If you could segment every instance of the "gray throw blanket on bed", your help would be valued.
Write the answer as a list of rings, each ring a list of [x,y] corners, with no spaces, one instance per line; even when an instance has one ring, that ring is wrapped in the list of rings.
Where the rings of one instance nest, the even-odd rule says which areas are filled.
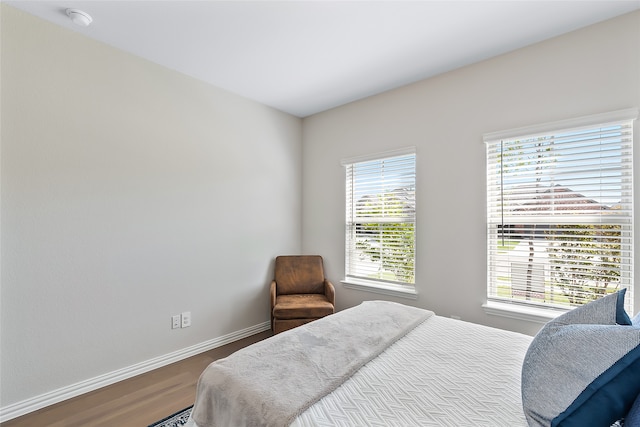
[[[192,417],[200,427],[251,426],[267,426],[280,427],[289,425],[297,416],[318,400],[335,389],[366,363],[377,356],[393,343],[433,314],[432,312],[391,302],[371,301],[282,333],[241,350],[226,358],[212,363],[203,373],[200,378]]]

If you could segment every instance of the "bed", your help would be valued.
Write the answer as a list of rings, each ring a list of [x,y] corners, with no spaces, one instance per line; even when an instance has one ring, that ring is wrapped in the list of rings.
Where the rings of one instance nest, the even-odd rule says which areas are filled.
[[[236,426],[435,426],[514,427],[532,425],[550,425],[545,418],[556,416],[542,413],[533,405],[532,414],[523,410],[523,364],[529,355],[534,337],[439,316],[429,311],[385,301],[367,301],[360,305],[277,335],[248,347],[211,364],[200,377],[196,401],[187,427]],[[640,377],[632,377],[633,386],[624,404],[625,415],[636,397],[640,392]],[[640,349],[634,362],[640,369]],[[540,400],[538,396],[529,394],[530,401]]]

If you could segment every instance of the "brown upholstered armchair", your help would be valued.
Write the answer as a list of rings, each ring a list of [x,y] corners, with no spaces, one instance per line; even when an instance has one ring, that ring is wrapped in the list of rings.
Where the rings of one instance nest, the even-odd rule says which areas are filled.
[[[333,284],[324,277],[323,261],[321,256],[278,256],[275,261],[275,277],[270,286],[272,328],[275,334],[301,325],[334,313],[335,297],[335,289]]]

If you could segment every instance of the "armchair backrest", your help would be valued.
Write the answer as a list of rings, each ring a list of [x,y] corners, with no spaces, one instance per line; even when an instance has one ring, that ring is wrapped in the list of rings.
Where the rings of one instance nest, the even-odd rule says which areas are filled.
[[[324,279],[323,261],[321,256],[313,255],[307,255],[303,256],[277,256],[275,262],[275,280],[278,295],[314,293],[324,294]]]

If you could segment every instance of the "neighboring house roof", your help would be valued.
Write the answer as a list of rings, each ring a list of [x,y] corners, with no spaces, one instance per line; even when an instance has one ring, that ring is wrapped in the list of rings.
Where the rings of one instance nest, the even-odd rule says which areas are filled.
[[[415,215],[415,198],[414,196],[415,190],[407,188],[398,188],[386,193],[379,195],[366,195],[361,197],[356,203],[356,209],[361,212],[382,212],[385,202],[381,197],[384,196],[386,200],[387,206],[391,205],[395,207],[401,206],[402,216],[411,216]]]
[[[523,192],[524,188],[519,188],[515,196],[509,197],[510,201],[520,204],[515,208],[512,210],[518,212],[529,211],[550,211],[569,210],[573,211],[578,210],[596,210],[600,211],[605,210],[609,210],[612,208],[587,197],[580,193],[576,192],[569,188],[564,186],[556,185],[557,186],[536,188],[535,189],[536,196],[531,197],[532,187]],[[518,196],[517,194],[522,194],[522,203],[518,203]]]

